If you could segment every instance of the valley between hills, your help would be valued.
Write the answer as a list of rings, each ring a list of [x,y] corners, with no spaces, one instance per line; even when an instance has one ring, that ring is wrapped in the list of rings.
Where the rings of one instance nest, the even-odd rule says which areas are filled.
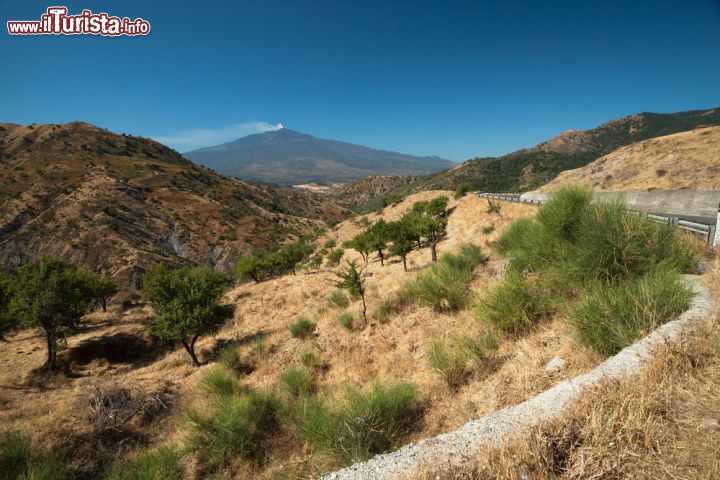
[[[108,275],[118,287],[106,310],[90,302],[81,321],[58,337],[57,370],[44,369],[47,342],[41,330],[12,322],[0,347],[0,422],[22,455],[0,448],[0,465],[19,459],[30,478],[189,479],[211,478],[312,479],[413,442],[458,429],[469,421],[525,401],[563,381],[581,375],[687,309],[693,294],[684,280],[690,274],[717,298],[720,293],[717,252],[694,236],[629,213],[623,206],[592,201],[592,190],[671,189],[720,189],[720,113],[716,109],[674,114],[637,114],[590,130],[566,132],[535,147],[492,159],[479,158],[429,174],[374,175],[322,188],[256,183],[216,172],[151,139],[118,134],[81,122],[58,125],[0,124],[0,261],[10,285],[22,285],[24,267],[51,256],[94,275]],[[487,458],[463,458],[446,470],[430,464],[419,478],[641,478],[712,478],[719,475],[717,412],[720,407],[717,345],[702,341],[664,348],[642,382],[603,386],[559,422],[549,423],[508,447],[501,440]],[[195,367],[178,337],[163,337],[159,319],[204,321],[213,316],[218,321],[191,341],[201,365]],[[551,191],[557,196],[543,207],[480,199],[473,191]],[[29,309],[0,295],[0,320],[13,322],[15,312]],[[223,286],[212,302],[192,296],[218,277]],[[717,339],[716,311],[694,338]],[[304,173],[298,182],[321,185],[337,181]],[[182,293],[193,298],[200,315],[183,312]],[[167,302],[152,288],[177,296]],[[172,290],[175,280],[193,288]],[[699,371],[707,383],[691,379]],[[597,418],[595,404],[607,409]]]

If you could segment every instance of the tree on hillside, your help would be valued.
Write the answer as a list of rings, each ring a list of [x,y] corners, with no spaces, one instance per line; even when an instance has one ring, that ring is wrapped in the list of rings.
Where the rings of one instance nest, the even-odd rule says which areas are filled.
[[[276,260],[275,262],[281,271],[292,271],[294,276],[296,273],[296,266],[309,255],[313,252],[313,247],[303,242],[295,242],[283,246],[274,256]]]
[[[158,314],[146,326],[152,336],[166,340],[180,342],[190,356],[194,366],[200,365],[195,352],[195,344],[199,337],[216,332],[226,320],[233,316],[233,307],[219,303],[229,285],[229,279],[222,273],[207,267],[186,267],[171,271],[162,265],[154,265],[149,268],[143,279],[143,298],[151,303]]]
[[[437,262],[437,245],[441,239],[445,237],[447,232],[447,218],[443,217],[427,217],[423,219],[422,230],[427,240],[431,250],[431,254],[432,262]]]
[[[0,272],[0,340],[4,340],[4,334],[15,327],[15,318],[10,309],[11,302],[14,294],[14,286],[12,278],[3,272]]]
[[[108,275],[104,275],[101,277],[92,276],[90,282],[93,296],[101,305],[103,312],[107,312],[107,301],[118,292],[118,288],[114,280]]]
[[[236,278],[241,279],[250,278],[257,283],[261,281],[268,269],[268,263],[265,255],[257,250],[253,250],[253,251],[240,257],[235,264],[235,270]]]
[[[388,223],[383,219],[381,218],[368,229],[366,234],[368,242],[368,246],[370,250],[376,250],[380,259],[382,265],[384,266],[384,256],[383,249],[387,247],[387,243],[389,239]]]
[[[366,316],[365,286],[365,282],[362,276],[362,270],[358,270],[357,265],[355,261],[348,261],[346,269],[336,272],[336,275],[340,280],[335,284],[337,288],[347,290],[351,296],[360,298],[362,307],[361,313],[365,322],[367,321]]]
[[[418,249],[422,249],[422,218],[420,213],[411,210],[411,211],[402,216],[401,222],[403,223],[403,228],[409,239],[416,244]]]
[[[345,248],[351,248],[355,250],[360,253],[363,259],[366,267],[369,261],[369,254],[371,250],[369,239],[367,232],[362,232],[354,236],[350,241],[344,243]]]
[[[413,240],[413,235],[410,222],[402,220],[395,222],[388,223],[389,237],[392,242],[390,249],[391,253],[398,256],[402,259],[404,271],[407,272],[407,255],[414,249]]]
[[[437,245],[441,239],[445,237],[447,233],[447,208],[448,198],[444,196],[440,196],[426,203],[423,207],[420,223],[420,229],[423,235],[426,239],[431,249],[431,255],[433,263],[437,261]]]
[[[425,205],[424,212],[426,215],[435,217],[438,216],[444,216],[446,213],[448,201],[448,197],[444,196],[440,196],[432,199]]]
[[[91,307],[95,299],[91,282],[92,276],[88,273],[59,260],[46,257],[35,263],[26,264],[19,270],[11,310],[24,326],[41,328],[45,333],[47,348],[47,358],[46,367],[51,371],[56,368],[57,343],[80,326],[82,317]]]

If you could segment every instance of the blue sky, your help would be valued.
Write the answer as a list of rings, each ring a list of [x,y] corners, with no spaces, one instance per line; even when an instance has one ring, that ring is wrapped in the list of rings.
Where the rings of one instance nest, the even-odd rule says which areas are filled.
[[[242,1],[164,2],[118,1],[50,2],[0,0],[3,28],[0,34],[0,120],[26,124],[83,120],[115,131],[159,138],[182,151],[223,141],[279,125],[318,136],[420,155],[437,155],[454,160],[501,154],[537,143],[569,128],[591,128],[610,119],[642,111],[668,112],[720,106],[720,4],[718,0],[676,1],[422,1]],[[149,37],[43,36],[39,37],[9,36],[4,25],[7,20],[38,19],[48,6],[60,3],[76,14],[85,8],[114,15],[148,19],[153,27]]]

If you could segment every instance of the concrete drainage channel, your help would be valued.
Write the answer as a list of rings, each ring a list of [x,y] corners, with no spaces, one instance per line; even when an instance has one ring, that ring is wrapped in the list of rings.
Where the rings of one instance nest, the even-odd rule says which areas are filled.
[[[695,295],[688,310],[674,320],[663,325],[651,333],[607,360],[588,373],[563,382],[548,390],[518,405],[502,409],[479,419],[470,421],[458,430],[405,446],[395,452],[379,455],[369,460],[326,475],[322,480],[382,480],[411,477],[429,469],[435,471],[452,466],[459,466],[471,459],[516,437],[529,428],[558,417],[575,400],[584,392],[596,386],[605,379],[618,379],[637,375],[652,356],[653,349],[666,344],[679,342],[682,334],[694,325],[710,318],[715,306],[713,298],[701,284],[697,276],[687,276],[693,285]]]

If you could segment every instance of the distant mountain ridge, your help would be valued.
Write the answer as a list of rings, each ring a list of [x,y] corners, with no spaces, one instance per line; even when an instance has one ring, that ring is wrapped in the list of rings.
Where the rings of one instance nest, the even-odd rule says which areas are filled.
[[[409,191],[436,189],[451,189],[461,183],[468,183],[476,190],[496,192],[515,192],[532,190],[547,183],[563,171],[582,167],[599,158],[622,147],[641,141],[694,129],[698,127],[720,125],[720,108],[707,109],[665,114],[645,112],[610,121],[592,129],[582,130],[569,130],[531,148],[519,150],[500,157],[484,157],[471,159],[451,169],[418,178],[409,186],[403,187]]]
[[[322,183],[345,183],[367,176],[384,175],[417,175],[426,174],[452,167],[456,163],[437,157],[420,157],[389,151],[376,149],[341,141],[321,139],[285,128],[252,135],[219,145],[186,152],[184,156],[219,173],[248,180],[290,185],[315,182]]]

